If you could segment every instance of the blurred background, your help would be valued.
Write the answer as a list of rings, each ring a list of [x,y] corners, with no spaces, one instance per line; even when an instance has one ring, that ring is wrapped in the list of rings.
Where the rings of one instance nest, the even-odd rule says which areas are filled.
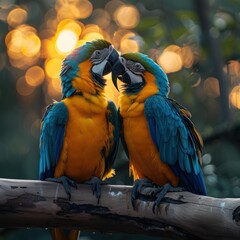
[[[0,7],[0,174],[1,178],[38,179],[39,149],[38,151],[40,123],[45,107],[53,101],[61,99],[61,83],[59,77],[62,60],[75,48],[89,41],[99,38],[103,38],[113,43],[115,48],[122,53],[140,51],[147,54],[159,64],[168,75],[171,89],[170,97],[175,99],[190,110],[192,114],[192,119],[203,137],[205,145],[203,152],[203,169],[209,195],[215,197],[240,197],[240,61],[240,4],[238,0],[186,0],[180,1],[158,0],[101,1],[75,0],[0,0]],[[0,229],[0,239],[12,240],[19,239],[43,239],[50,240],[50,234],[44,229]],[[118,175],[109,182],[116,184],[132,184],[132,179],[128,174],[128,160],[120,147],[115,167]],[[96,233],[82,232],[80,239],[134,239],[135,235],[114,234],[108,235]],[[107,97],[117,104],[118,94],[112,84],[108,80]],[[139,235],[137,239],[149,239]],[[110,75],[105,77],[110,80]]]

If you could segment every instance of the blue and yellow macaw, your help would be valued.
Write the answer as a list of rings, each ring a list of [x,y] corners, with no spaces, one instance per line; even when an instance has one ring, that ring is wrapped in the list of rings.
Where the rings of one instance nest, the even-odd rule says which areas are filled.
[[[202,160],[201,153],[203,143],[199,134],[190,119],[190,112],[172,99],[168,98],[169,88],[169,84],[167,76],[158,64],[142,53],[128,53],[121,56],[114,66],[112,72],[112,80],[117,88],[117,77],[124,83],[119,100],[121,125],[120,135],[122,135],[124,145],[130,161],[130,169],[135,180],[132,195],[132,201],[134,202],[142,186],[151,186],[152,183],[159,185],[161,190],[156,196],[154,208],[160,204],[161,200],[167,191],[171,189],[183,189],[197,194],[206,195],[206,189],[202,172],[200,165]]]
[[[93,191],[96,195],[99,202],[102,179],[111,177],[114,173],[112,167],[116,154],[118,146],[118,117],[116,108],[113,102],[107,101],[104,92],[105,81],[102,76],[110,72],[114,63],[118,58],[118,54],[111,44],[104,40],[97,40],[88,43],[74,50],[63,62],[61,73],[62,89],[63,97],[61,101],[54,103],[48,107],[43,119],[40,137],[40,163],[39,176],[40,180],[47,180],[62,183],[70,200],[71,196],[71,186],[77,187],[76,183],[81,183],[86,182],[92,185]],[[78,238],[79,231],[70,231],[67,237],[62,229],[52,229],[52,238],[60,240],[65,239],[73,240]]]

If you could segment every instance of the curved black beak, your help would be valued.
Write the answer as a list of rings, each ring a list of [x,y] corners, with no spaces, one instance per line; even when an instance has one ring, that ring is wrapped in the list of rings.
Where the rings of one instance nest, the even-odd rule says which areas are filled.
[[[105,75],[111,72],[112,70],[112,68],[115,62],[118,60],[119,56],[118,52],[113,48],[111,53],[103,70],[103,75]]]
[[[114,65],[117,60],[118,60],[119,56],[118,52],[113,48],[113,49],[108,59],[108,61],[111,65],[112,67]]]
[[[131,84],[131,80],[129,76],[126,71],[125,67],[121,62],[119,58],[114,65],[112,69],[112,81],[117,90],[119,90],[117,84],[117,80],[118,78],[123,82],[127,84]]]

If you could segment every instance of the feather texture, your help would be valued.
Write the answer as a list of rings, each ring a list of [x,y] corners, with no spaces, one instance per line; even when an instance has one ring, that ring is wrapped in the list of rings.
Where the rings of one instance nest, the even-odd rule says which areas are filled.
[[[206,195],[206,189],[200,165],[199,152],[201,152],[202,145],[202,141],[199,134],[196,134],[196,130],[189,118],[190,115],[187,110],[171,99],[162,97],[158,95],[150,97],[146,100],[144,110],[153,142],[159,151],[161,156],[161,160],[169,165],[176,176],[180,177],[180,185],[192,192]]]
[[[40,157],[39,176],[39,180],[43,180],[50,177],[53,177],[55,168],[60,155],[60,154],[64,139],[66,125],[68,117],[68,111],[64,103],[60,102],[52,105],[45,115],[43,121],[42,125],[42,129],[40,137]]]

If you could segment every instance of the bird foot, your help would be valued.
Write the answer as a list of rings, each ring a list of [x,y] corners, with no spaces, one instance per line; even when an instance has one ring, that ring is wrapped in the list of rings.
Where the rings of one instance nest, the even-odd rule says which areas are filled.
[[[174,187],[170,184],[166,184],[162,186],[158,186],[153,190],[152,195],[152,196],[156,198],[156,200],[155,200],[152,208],[153,212],[154,214],[157,207],[158,208],[163,199],[167,192],[180,192],[185,191],[185,189],[181,187]]]
[[[233,215],[232,218],[235,222],[239,224],[240,220],[240,206],[239,206],[233,211]]]
[[[150,188],[154,187],[154,184],[149,180],[145,178],[141,179],[138,179],[134,181],[133,187],[131,195],[131,200],[133,208],[135,209],[135,202],[137,199],[143,188],[150,187]]]
[[[63,184],[63,186],[68,196],[69,200],[71,200],[71,187],[73,187],[77,189],[77,183],[73,180],[65,176],[62,176],[58,178],[47,178],[44,180],[53,182],[57,183],[59,183]]]
[[[90,185],[92,185],[92,189],[93,195],[96,195],[97,199],[97,200],[98,205],[100,200],[101,194],[101,185],[103,185],[108,184],[104,181],[103,181],[97,177],[95,177],[93,176],[89,181],[85,181],[84,183]]]

